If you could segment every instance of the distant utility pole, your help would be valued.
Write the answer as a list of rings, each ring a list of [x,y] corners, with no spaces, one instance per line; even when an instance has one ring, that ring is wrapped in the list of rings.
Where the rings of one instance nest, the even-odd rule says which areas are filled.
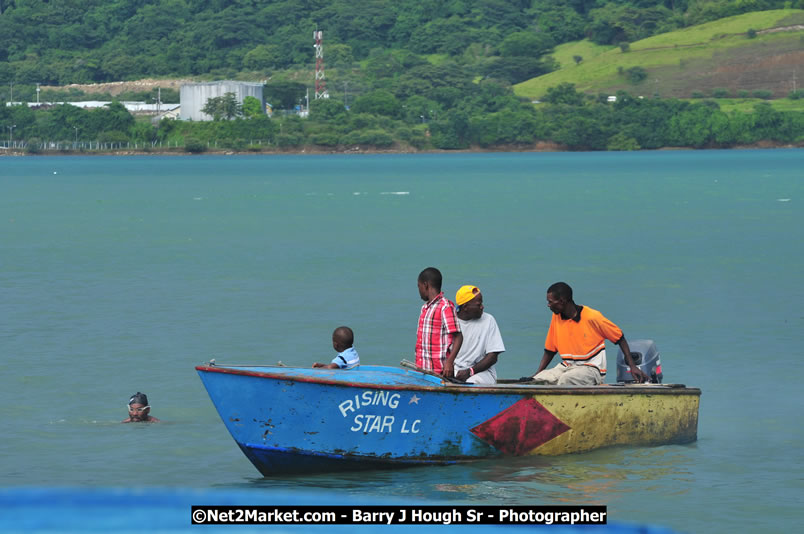
[[[41,103],[40,102],[40,83],[37,82],[36,92],[37,98],[37,104]]]
[[[315,70],[315,99],[326,98],[330,98],[326,87],[324,72],[323,45],[322,46],[323,32],[319,30],[313,32],[316,63]]]
[[[344,105],[348,110],[348,82],[344,81],[346,82],[343,82],[344,88]]]

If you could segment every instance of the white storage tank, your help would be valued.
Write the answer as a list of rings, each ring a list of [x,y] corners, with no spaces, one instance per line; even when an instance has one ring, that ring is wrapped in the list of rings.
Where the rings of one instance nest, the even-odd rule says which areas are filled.
[[[258,99],[261,104],[261,109],[266,109],[263,97],[263,84],[255,82],[221,81],[203,83],[183,84],[180,90],[180,99],[181,105],[180,120],[209,121],[214,118],[201,111],[210,98],[220,97],[229,92],[233,93],[239,104],[243,104],[244,97],[251,96]]]

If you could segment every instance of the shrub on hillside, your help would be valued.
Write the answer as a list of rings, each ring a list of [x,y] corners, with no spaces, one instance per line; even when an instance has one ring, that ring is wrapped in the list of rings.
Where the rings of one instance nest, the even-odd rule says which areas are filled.
[[[246,149],[247,144],[244,139],[237,138],[235,139],[220,139],[220,147],[238,151],[242,151]]]
[[[546,102],[553,104],[564,104],[576,106],[583,105],[583,93],[576,91],[575,84],[565,82],[556,86],[548,88],[546,94],[542,99]]]
[[[791,91],[788,96],[789,99],[793,100],[797,100],[803,98],[804,98],[804,90],[797,90],[795,91]]]
[[[316,145],[333,147],[338,145],[339,141],[338,135],[334,133],[330,132],[324,132],[310,136],[310,142]]]
[[[507,83],[512,84],[518,83],[558,69],[558,65],[552,56],[545,56],[543,57],[515,57],[493,58],[487,61],[481,68],[481,73],[488,79],[494,79],[503,80]]]
[[[369,145],[377,147],[388,147],[394,144],[394,139],[384,130],[374,129],[376,130],[358,130],[352,131],[344,136],[342,141],[344,145]]]
[[[728,98],[730,94],[728,89],[724,88],[717,88],[712,90],[712,96],[715,98]]]
[[[405,141],[409,141],[413,136],[413,129],[409,127],[405,126],[401,126],[396,128],[394,132],[396,137],[401,140]]]
[[[401,112],[402,106],[398,99],[390,92],[382,89],[378,89],[361,96],[357,98],[353,106],[354,113],[366,113],[391,117],[397,117]]]
[[[394,144],[394,139],[386,131],[379,129],[373,129],[371,130],[365,130],[357,132],[350,132],[353,134],[357,134],[356,138],[358,142],[348,144],[358,144],[371,145],[377,147],[388,147]]]
[[[428,145],[429,141],[427,137],[427,127],[422,125],[411,128],[398,128],[395,133],[398,138],[401,139],[417,149],[421,149]]]
[[[206,152],[207,148],[206,144],[199,140],[194,138],[188,138],[185,140],[185,144],[184,148],[186,152],[192,153],[196,154]]]
[[[112,130],[103,132],[98,135],[98,142],[121,146],[129,141],[127,134],[121,131],[116,130]]]
[[[752,92],[752,96],[755,98],[765,99],[766,100],[771,99],[773,95],[772,91],[768,90],[756,90]]]
[[[638,150],[641,148],[635,139],[623,133],[619,133],[609,138],[607,145],[607,150],[612,151],[627,151]]]
[[[643,82],[647,77],[647,73],[645,69],[639,66],[635,66],[630,68],[626,70],[628,81],[633,84],[637,84]]]

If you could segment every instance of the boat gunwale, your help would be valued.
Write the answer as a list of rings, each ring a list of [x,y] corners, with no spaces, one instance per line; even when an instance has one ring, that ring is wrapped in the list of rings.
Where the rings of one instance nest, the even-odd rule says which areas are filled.
[[[700,388],[683,387],[660,384],[604,384],[592,386],[561,386],[529,384],[514,384],[498,383],[492,386],[469,385],[446,383],[440,386],[429,386],[410,384],[384,384],[360,382],[350,382],[305,376],[293,376],[281,373],[262,372],[215,365],[197,365],[196,371],[247,376],[271,379],[354,388],[408,391],[422,391],[442,393],[466,393],[501,394],[505,395],[516,394],[585,395],[607,395],[618,394],[641,395],[688,395],[701,396]],[[388,365],[388,369],[397,369]]]

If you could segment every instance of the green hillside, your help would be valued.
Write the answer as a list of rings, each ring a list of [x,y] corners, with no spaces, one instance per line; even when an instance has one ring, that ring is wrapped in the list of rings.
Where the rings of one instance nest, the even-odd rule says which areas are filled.
[[[603,46],[584,41],[563,44],[557,47],[554,56],[561,67],[557,70],[515,85],[515,93],[533,99],[541,99],[550,87],[563,83],[573,83],[579,91],[593,94],[604,93],[614,95],[619,89],[640,95],[682,98],[711,95],[717,90],[726,90],[729,96],[751,95],[758,91],[770,91],[773,98],[786,97],[795,87],[799,90],[804,82],[804,10],[786,9],[744,14],[658,35],[630,43],[625,51],[617,46]],[[577,64],[574,56],[583,57]]]
[[[804,144],[804,93],[792,84],[804,82],[804,0],[360,0],[58,0],[0,0],[0,100],[11,103],[0,107],[1,149],[31,153],[80,150],[293,151],[511,149],[627,150],[678,147],[788,146]],[[253,102],[239,106],[232,96],[207,100],[213,121],[136,120],[119,101],[95,111],[58,103],[67,101],[129,99],[178,101],[178,86],[185,80],[225,80],[263,81],[263,94],[274,114],[269,117]],[[327,99],[312,99],[303,114],[295,112],[313,86],[315,61],[311,38],[316,27],[325,33]],[[534,107],[533,98],[547,102]],[[27,106],[41,98],[42,106]],[[616,103],[606,97],[617,92]]]

